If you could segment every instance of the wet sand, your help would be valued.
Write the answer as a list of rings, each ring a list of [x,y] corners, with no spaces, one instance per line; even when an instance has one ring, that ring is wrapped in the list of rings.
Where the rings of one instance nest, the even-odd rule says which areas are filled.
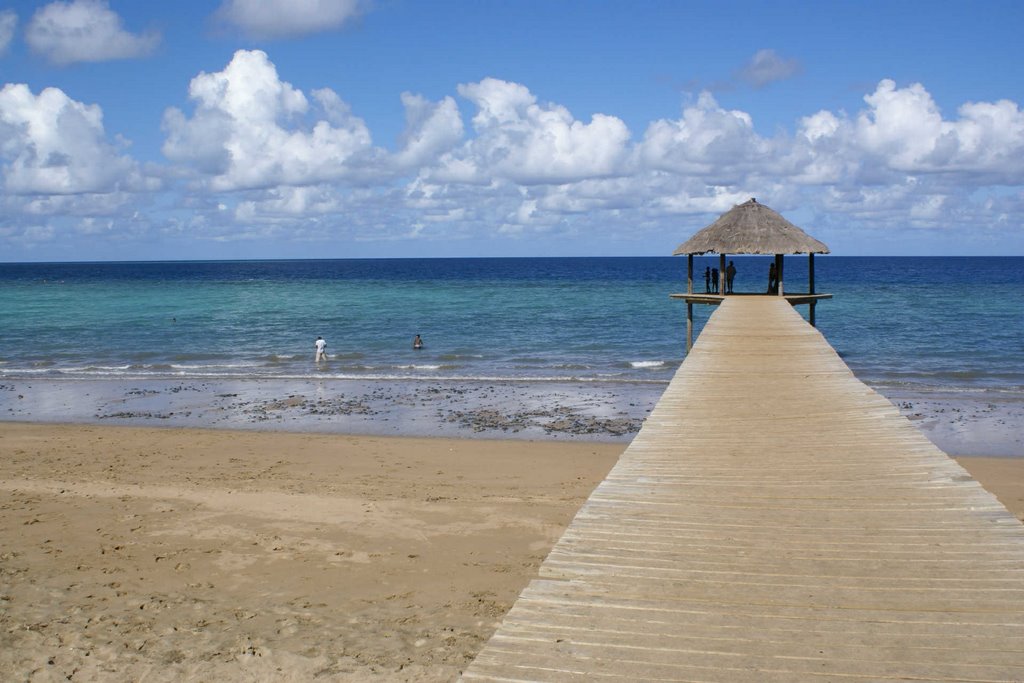
[[[0,421],[42,422],[287,431],[390,436],[468,437],[497,439],[578,440],[628,443],[663,392],[665,383],[481,381],[299,379],[178,380],[162,379],[128,380],[11,380],[0,383]]]
[[[586,441],[629,443],[667,386],[660,382],[558,382],[441,380],[221,379],[58,380],[38,378],[0,381],[0,421],[263,430],[395,436]],[[1024,396],[1011,393],[882,392],[942,450],[952,455],[1024,456]]]

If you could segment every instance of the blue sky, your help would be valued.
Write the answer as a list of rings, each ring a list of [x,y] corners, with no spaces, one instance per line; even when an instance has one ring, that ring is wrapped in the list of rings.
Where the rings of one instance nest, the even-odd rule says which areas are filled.
[[[234,0],[164,3],[73,0],[0,4],[0,261],[536,255],[663,255],[731,206],[756,196],[841,254],[1024,254],[1024,48],[1017,34],[1024,23],[1023,2],[416,2],[409,0]]]

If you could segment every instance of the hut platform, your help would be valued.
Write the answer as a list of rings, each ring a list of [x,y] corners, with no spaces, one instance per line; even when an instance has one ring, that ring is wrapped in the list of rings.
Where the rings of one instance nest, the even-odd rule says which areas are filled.
[[[758,293],[735,292],[731,294],[693,293],[678,293],[670,294],[669,298],[685,300],[687,303],[698,304],[719,305],[726,298],[745,296],[777,296]],[[833,298],[831,293],[815,293],[787,292],[785,295],[777,295],[792,305],[804,304]]]
[[[857,379],[828,343],[779,296],[729,296],[718,307],[647,421],[605,480],[594,491],[487,644],[462,676],[464,681],[757,681],[1023,681],[1024,665],[1024,525],[908,421],[890,402]]]

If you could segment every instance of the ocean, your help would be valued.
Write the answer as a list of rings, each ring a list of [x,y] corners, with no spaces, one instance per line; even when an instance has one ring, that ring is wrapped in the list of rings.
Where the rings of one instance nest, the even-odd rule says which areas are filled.
[[[11,388],[19,382],[73,383],[171,381],[241,382],[253,380],[294,382],[457,383],[552,385],[634,391],[655,400],[685,356],[685,304],[668,296],[685,290],[686,260],[680,257],[500,258],[106,263],[25,263],[0,265],[0,382]],[[963,393],[985,398],[1024,397],[1024,257],[818,257],[815,262],[816,290],[835,295],[817,306],[817,326],[861,380],[885,394]],[[769,258],[736,256],[736,293],[765,291]],[[806,256],[786,258],[786,291],[806,290]],[[328,363],[313,363],[315,337],[327,339]],[[696,334],[714,309],[695,305]],[[695,272],[717,265],[717,257],[697,257]],[[8,410],[7,418],[33,418],[23,410]],[[411,349],[416,333],[426,342],[422,350]]]

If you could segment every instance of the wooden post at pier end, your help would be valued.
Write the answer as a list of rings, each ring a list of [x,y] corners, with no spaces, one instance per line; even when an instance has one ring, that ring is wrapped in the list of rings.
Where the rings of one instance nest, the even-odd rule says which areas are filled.
[[[688,302],[687,305],[687,320],[686,343],[687,354],[692,347],[693,337],[693,304]],[[687,254],[687,294],[693,294],[693,254]]]
[[[726,253],[719,253],[719,265],[718,292],[721,296],[725,294],[726,286],[725,284],[726,280]]]
[[[814,271],[814,253],[808,253],[808,278],[809,294],[813,295],[815,294]],[[809,304],[809,322],[812,327],[816,327],[815,320],[816,301],[812,298]]]
[[[693,294],[693,255],[689,254],[687,261],[687,293]]]
[[[777,253],[775,255],[775,259],[777,283],[777,296],[784,296],[783,274],[784,260],[783,254]]]

